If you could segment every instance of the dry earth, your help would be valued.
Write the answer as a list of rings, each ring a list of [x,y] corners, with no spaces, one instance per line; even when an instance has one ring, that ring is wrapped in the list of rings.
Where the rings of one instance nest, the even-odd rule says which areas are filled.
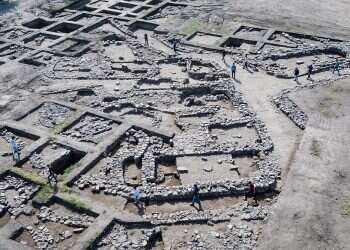
[[[239,65],[237,71],[239,80],[234,83],[235,88],[242,93],[251,108],[265,124],[274,144],[273,156],[278,158],[282,173],[278,185],[279,194],[276,202],[271,206],[268,220],[264,221],[256,248],[269,250],[278,249],[350,249],[350,240],[348,236],[350,229],[350,171],[349,167],[350,151],[350,90],[349,69],[344,70],[343,79],[339,79],[328,71],[314,75],[316,81],[329,81],[330,84],[292,91],[287,96],[308,115],[307,129],[301,130],[286,116],[276,108],[271,99],[280,94],[282,90],[300,86],[290,79],[283,79],[268,75],[263,71],[248,73]],[[345,0],[328,1],[324,0],[295,0],[291,1],[277,0],[259,0],[211,1],[192,1],[197,7],[187,8],[180,13],[167,17],[165,24],[170,31],[189,34],[197,30],[228,34],[237,26],[237,22],[285,31],[350,40],[350,2]],[[42,70],[17,62],[10,62],[0,66],[0,103],[1,121],[9,121],[23,111],[23,107],[35,101],[38,89],[49,87],[56,88],[73,87],[77,81],[66,80],[47,82],[39,77]],[[47,10],[54,7],[47,2],[28,0],[8,5],[0,2],[1,30],[13,23],[19,24],[36,16],[48,16]],[[181,201],[177,206],[172,203],[150,204],[149,211],[174,212],[185,210],[197,211],[191,208],[186,208],[186,201]],[[193,58],[208,59],[219,64],[224,70],[233,61],[229,57],[225,65],[222,61],[220,53],[209,52],[191,55]],[[124,199],[113,202],[94,198],[110,208],[116,206],[115,211],[124,210],[120,207],[124,204],[128,213],[137,214],[137,209],[131,205],[126,204]],[[241,200],[233,197],[213,202],[206,200],[202,203],[208,209],[223,208]],[[82,87],[99,83],[109,90],[114,89],[114,82],[105,80],[101,81],[89,80],[78,82]],[[173,229],[182,237],[180,231],[175,227],[163,235],[163,240],[170,238]],[[153,249],[171,249],[172,245],[168,242]],[[119,88],[129,89],[128,82],[121,82]],[[310,82],[303,77],[300,84],[307,86]],[[196,230],[202,230],[197,225],[192,228]],[[180,230],[190,227],[179,226]],[[166,52],[170,52],[172,48],[167,48]]]

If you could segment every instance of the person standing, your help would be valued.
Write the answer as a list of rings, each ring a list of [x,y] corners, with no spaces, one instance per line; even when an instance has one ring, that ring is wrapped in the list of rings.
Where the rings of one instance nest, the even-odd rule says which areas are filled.
[[[195,206],[195,204],[196,202],[199,206],[199,210],[202,210],[202,208],[200,199],[199,194],[199,190],[200,190],[197,184],[194,184],[192,191],[192,201],[191,206]]]
[[[311,64],[309,65],[308,66],[308,75],[307,79],[310,80],[312,79],[311,76],[313,72],[313,65]]]
[[[340,67],[341,63],[339,59],[337,57],[333,70],[332,74],[333,73],[334,75],[335,71],[337,71],[339,76],[340,76]]]
[[[173,49],[176,54],[177,52],[177,42],[178,41],[174,40],[173,45]]]
[[[145,32],[144,37],[145,46],[149,47],[149,45],[148,34],[146,33]]]
[[[236,70],[236,66],[235,62],[233,62],[230,69],[231,71],[231,76],[233,79],[237,79],[235,78]]]
[[[132,191],[131,194],[132,197],[136,206],[140,208],[141,206],[142,208],[141,199],[141,193],[137,187],[138,186],[134,186]]]
[[[55,183],[56,185],[58,181],[57,179],[57,175],[52,168],[53,167],[49,167],[48,183],[49,184],[51,184],[52,179]]]
[[[297,66],[294,70],[294,81],[298,82],[298,79],[300,71],[299,70]]]
[[[249,70],[248,69],[248,56],[246,53],[245,56],[243,63],[243,69]]]
[[[256,192],[256,188],[254,184],[250,181],[249,180],[248,186],[249,184],[249,189],[248,193],[245,194],[245,199],[246,201],[249,196],[254,198],[255,204],[258,204]]]
[[[189,57],[186,62],[186,66],[187,72],[191,72],[190,71],[192,67],[192,61]]]
[[[15,136],[12,136],[10,143],[11,147],[11,149],[13,160],[14,161],[16,162],[20,160],[20,154],[18,144],[17,144]]]
[[[226,53],[225,48],[222,52],[222,61],[225,62]]]

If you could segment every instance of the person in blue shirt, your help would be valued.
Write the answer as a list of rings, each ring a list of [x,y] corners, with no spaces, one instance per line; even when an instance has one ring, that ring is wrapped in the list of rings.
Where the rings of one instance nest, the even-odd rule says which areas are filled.
[[[337,58],[332,72],[334,75],[335,71],[337,71],[339,76],[340,76],[340,69],[341,61]]]
[[[231,76],[233,79],[237,79],[235,77],[236,71],[236,67],[235,62],[233,62],[230,68],[231,72]]]
[[[141,193],[138,189],[137,186],[134,186],[134,187],[131,193],[131,196],[134,200],[136,206],[139,207],[140,207],[140,205],[142,206],[140,199],[141,199]]]
[[[192,195],[192,201],[191,206],[195,206],[195,204],[196,202],[199,206],[199,210],[203,210],[202,209],[201,203],[199,195],[199,190],[200,190],[197,184],[194,184],[192,191],[193,192]]]
[[[20,155],[19,148],[17,144],[16,139],[13,135],[10,142],[12,155],[13,157],[13,161],[17,161],[16,162],[20,160]]]

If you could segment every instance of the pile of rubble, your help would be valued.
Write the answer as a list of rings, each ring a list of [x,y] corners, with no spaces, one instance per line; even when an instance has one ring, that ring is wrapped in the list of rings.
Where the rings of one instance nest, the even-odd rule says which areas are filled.
[[[45,206],[40,208],[40,212],[37,215],[38,219],[44,223],[49,221],[66,225],[70,227],[75,227],[74,232],[79,233],[81,232],[92,224],[94,220],[94,218],[86,214],[65,215],[61,215],[56,212],[50,208]]]
[[[213,231],[205,233],[202,233],[196,230],[191,234],[190,240],[186,242],[182,241],[178,242],[172,249],[193,249],[200,250],[223,249],[232,249],[236,250],[241,249],[254,249],[257,243],[258,235],[252,228],[245,224],[241,223],[239,224],[228,224],[225,232],[222,233]],[[189,233],[186,229],[185,234]]]
[[[39,115],[39,119],[38,122],[43,126],[47,128],[53,128],[58,125],[62,124],[72,113],[72,111],[70,108],[54,103],[50,102],[46,102],[48,103],[45,103],[40,107],[38,111]]]
[[[268,215],[268,211],[267,207],[261,206],[252,206],[246,202],[235,207],[231,207],[220,209],[209,210],[193,211],[192,210],[180,211],[173,213],[162,214],[160,213],[152,213],[152,215],[144,215],[143,217],[148,220],[154,225],[170,225],[192,223],[218,223],[226,221],[230,221],[232,217],[238,217],[245,221],[258,220],[265,220]]]
[[[0,179],[0,215],[4,214],[5,212],[9,212],[9,214],[15,217],[19,216],[21,214],[32,214],[32,209],[25,204],[31,199],[34,194],[39,188],[35,185],[28,182],[18,177],[10,175],[6,175]]]
[[[72,238],[74,234],[72,233],[79,233],[82,231],[74,231],[75,229],[73,231],[67,230],[60,232],[58,232],[56,236],[54,231],[49,229],[45,224],[38,224],[34,226],[26,226],[25,229],[31,236],[34,243],[36,249],[45,250],[49,250],[60,249],[59,246],[60,243]],[[20,242],[25,245],[29,243],[28,242],[22,241]],[[67,248],[61,248],[64,249],[69,249]]]
[[[67,130],[63,132],[62,131],[62,135],[70,137],[78,140],[82,142],[88,142],[96,144],[98,143],[99,137],[105,134],[113,129],[114,122],[101,117],[86,115],[76,124]]]
[[[96,249],[111,249],[115,250],[124,249],[136,250],[141,249],[147,249],[150,245],[151,241],[160,236],[161,232],[160,228],[158,227],[147,229],[139,229],[141,234],[140,236],[138,233],[138,239],[130,239],[127,228],[121,224],[115,223],[115,224],[109,233],[96,244]]]
[[[296,124],[299,128],[304,129],[306,128],[306,125],[308,120],[308,116],[301,110],[299,106],[294,103],[288,96],[284,95],[277,97],[273,100],[276,106]]]

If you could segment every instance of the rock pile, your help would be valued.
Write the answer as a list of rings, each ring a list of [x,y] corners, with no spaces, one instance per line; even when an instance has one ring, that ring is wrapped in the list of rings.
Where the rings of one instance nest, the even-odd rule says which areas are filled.
[[[73,138],[82,142],[88,142],[96,144],[101,140],[101,136],[112,130],[115,124],[112,120],[108,120],[104,118],[95,116],[87,115],[86,114],[79,122],[69,129],[63,132],[62,131],[62,135],[72,138]]]
[[[54,103],[50,102],[46,102],[48,103],[44,103],[39,109],[38,112],[39,116],[38,120],[39,124],[47,128],[53,128],[58,125],[62,124],[72,113],[72,111],[70,108]]]
[[[10,175],[5,175],[0,181],[0,215],[7,211],[12,216],[16,217],[23,213],[26,214],[31,213],[31,209],[26,206],[27,201],[31,198],[38,189],[36,185],[30,183],[18,177]]]
[[[141,249],[147,249],[150,245],[151,241],[160,236],[161,232],[160,228],[158,227],[153,228],[149,229],[136,229],[141,232],[138,235],[136,239],[131,239],[128,233],[128,229],[124,226],[120,224],[116,223],[108,235],[105,236],[102,240],[97,243],[97,249],[111,249],[115,250],[124,249],[136,250]]]

